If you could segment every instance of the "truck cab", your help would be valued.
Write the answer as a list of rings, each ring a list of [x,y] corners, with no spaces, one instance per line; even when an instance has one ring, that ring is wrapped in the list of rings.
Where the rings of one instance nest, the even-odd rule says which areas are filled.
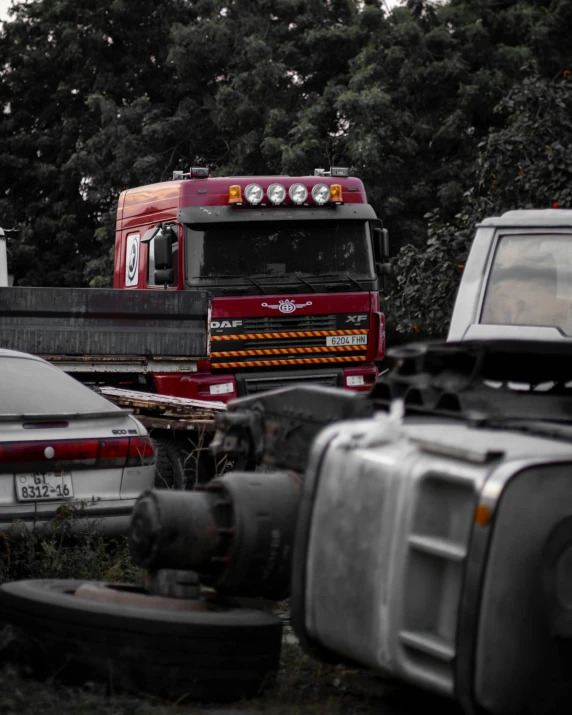
[[[477,226],[477,230],[458,290],[447,341],[471,340],[512,339],[551,341],[570,341],[572,337],[572,210],[559,209],[509,211],[498,217],[489,217]]]
[[[203,289],[213,296],[210,320],[210,359],[200,360],[194,373],[154,375],[155,387],[162,394],[221,401],[301,382],[368,391],[379,375],[376,365],[385,355],[385,319],[380,309],[379,294],[387,269],[388,235],[367,199],[362,180],[349,176],[346,169],[333,167],[329,171],[316,170],[314,176],[228,177],[211,178],[207,169],[195,168],[187,174],[175,172],[172,181],[126,190],[119,197],[116,232],[114,287],[129,290],[141,289],[177,291]]]

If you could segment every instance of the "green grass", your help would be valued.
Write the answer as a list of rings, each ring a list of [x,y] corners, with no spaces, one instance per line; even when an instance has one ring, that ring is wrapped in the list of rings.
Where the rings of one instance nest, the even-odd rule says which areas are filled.
[[[73,518],[73,510],[61,513],[47,527],[28,531],[16,521],[8,531],[0,533],[0,583],[17,580],[46,578],[99,580],[139,583],[141,571],[132,564],[128,552],[126,536],[110,539],[98,534],[97,523],[92,520],[77,520]]]

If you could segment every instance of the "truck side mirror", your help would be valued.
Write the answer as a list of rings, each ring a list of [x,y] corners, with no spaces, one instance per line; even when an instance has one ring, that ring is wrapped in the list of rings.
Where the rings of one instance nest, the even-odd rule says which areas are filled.
[[[156,285],[165,284],[172,284],[174,280],[174,272],[173,267],[169,269],[160,269],[154,271],[154,280]]]
[[[159,233],[154,238],[154,249],[155,265],[156,269],[170,269],[173,265],[173,253],[172,249],[173,237],[173,233],[170,227],[163,227]]]
[[[382,261],[376,261],[375,264],[376,274],[379,279],[379,288],[380,292],[384,292],[388,286],[387,282],[389,277],[393,275],[393,268],[391,263]]]
[[[373,242],[376,261],[380,261],[385,258],[389,257],[389,235],[387,229],[375,226],[373,229]]]
[[[388,258],[390,254],[389,239],[389,234],[387,228],[382,228],[382,255],[384,258]]]
[[[177,239],[171,225],[163,225],[153,239],[153,244],[155,263],[154,280],[157,285],[163,284],[167,285],[173,283],[174,279],[173,258],[173,241]]]

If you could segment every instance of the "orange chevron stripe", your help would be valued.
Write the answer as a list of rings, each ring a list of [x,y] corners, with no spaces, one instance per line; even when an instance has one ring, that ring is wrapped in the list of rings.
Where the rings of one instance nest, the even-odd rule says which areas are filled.
[[[241,356],[276,355],[282,354],[301,353],[329,352],[340,351],[360,351],[367,352],[367,345],[355,345],[353,346],[333,346],[329,347],[325,346],[265,349],[230,351],[211,351],[211,358]]]
[[[344,362],[364,362],[364,356],[347,356],[343,357],[327,357],[305,358],[294,358],[286,360],[269,360],[219,363],[211,363],[211,368],[256,367],[287,365]]]
[[[254,339],[266,339],[296,337],[304,337],[338,335],[368,334],[369,329],[356,329],[352,330],[333,330],[294,332],[272,333],[257,333],[247,334],[225,335],[215,335],[211,336],[211,341],[220,341]]]

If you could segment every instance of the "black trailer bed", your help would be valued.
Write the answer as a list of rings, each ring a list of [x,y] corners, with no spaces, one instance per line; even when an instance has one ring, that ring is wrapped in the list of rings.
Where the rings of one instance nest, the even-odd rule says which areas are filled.
[[[170,357],[205,357],[209,355],[208,322],[210,307],[210,295],[205,291],[168,291],[71,288],[20,287],[2,287],[0,291],[0,347],[41,355],[121,356]]]

